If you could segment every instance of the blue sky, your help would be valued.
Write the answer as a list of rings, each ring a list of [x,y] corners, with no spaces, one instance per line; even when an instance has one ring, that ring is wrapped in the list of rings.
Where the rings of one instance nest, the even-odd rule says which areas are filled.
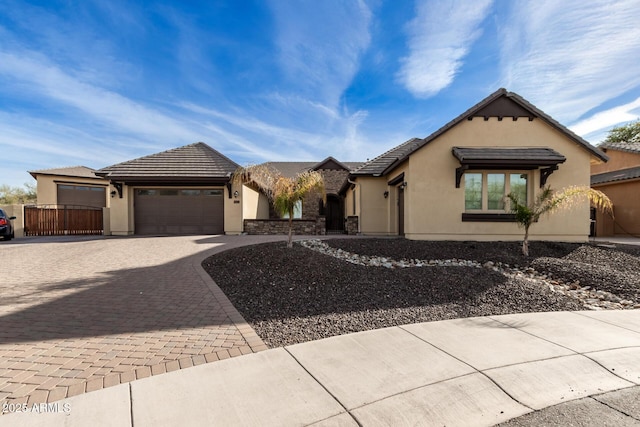
[[[413,137],[425,137],[500,87],[513,90],[595,145],[611,127],[640,117],[640,1],[543,0],[405,1],[364,0],[168,1],[75,0],[31,2],[0,0],[0,150],[3,160],[0,170],[0,184],[20,185],[32,181],[27,170],[79,165],[97,168],[201,140],[241,164],[294,160],[320,160],[331,155],[343,161],[367,160]]]

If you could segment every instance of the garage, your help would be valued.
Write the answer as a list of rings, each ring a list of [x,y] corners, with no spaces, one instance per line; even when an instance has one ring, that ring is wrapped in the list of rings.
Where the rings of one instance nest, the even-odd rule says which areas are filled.
[[[57,184],[57,200],[59,205],[70,205],[96,207],[98,208],[106,206],[106,186],[93,186],[69,184]]]
[[[135,188],[134,204],[135,234],[149,235],[168,234],[174,235],[193,234],[224,234],[224,192],[222,188],[208,188],[204,189],[184,188]]]

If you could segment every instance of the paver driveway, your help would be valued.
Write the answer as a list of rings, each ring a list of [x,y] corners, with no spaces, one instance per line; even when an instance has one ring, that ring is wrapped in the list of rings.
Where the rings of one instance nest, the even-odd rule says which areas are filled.
[[[0,401],[26,404],[47,402],[165,372],[265,349],[264,345],[200,266],[204,258],[223,249],[264,241],[283,240],[283,236],[180,236],[176,237],[68,238],[28,238],[0,244],[0,254],[5,268],[0,285]]]

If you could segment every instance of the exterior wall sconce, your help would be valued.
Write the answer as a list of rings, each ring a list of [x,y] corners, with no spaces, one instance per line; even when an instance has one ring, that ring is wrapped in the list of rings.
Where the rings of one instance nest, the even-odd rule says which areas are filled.
[[[405,180],[399,187],[399,188],[403,190],[407,188],[408,184]]]
[[[117,192],[116,190],[112,190],[110,193],[111,198],[114,198],[116,196]]]
[[[384,192],[383,194],[385,199],[388,198],[389,194],[389,191],[384,191]]]
[[[234,198],[238,199],[237,198],[239,197],[239,193],[236,189],[233,194]]]

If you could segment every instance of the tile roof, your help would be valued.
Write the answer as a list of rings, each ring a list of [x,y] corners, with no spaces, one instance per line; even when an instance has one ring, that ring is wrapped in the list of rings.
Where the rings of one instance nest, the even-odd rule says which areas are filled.
[[[96,170],[85,166],[71,166],[69,167],[55,168],[30,171],[29,172],[33,177],[37,179],[36,176],[40,174],[43,175],[56,175],[74,177],[101,179],[103,179],[95,175]]]
[[[616,143],[604,143],[599,145],[598,148],[605,150],[612,149],[612,150],[636,153],[640,154],[640,143],[614,142]]]
[[[640,167],[633,167],[631,168],[607,172],[594,175],[591,176],[591,185],[603,184],[606,183],[619,181],[623,181],[640,178]]]
[[[421,146],[422,140],[418,138],[413,138],[400,145],[363,164],[352,173],[354,175],[383,175],[387,169],[398,164]]]
[[[452,151],[455,157],[463,164],[483,163],[492,162],[507,162],[512,163],[537,165],[538,166],[562,163],[567,160],[563,155],[552,149],[548,148],[479,148],[453,147]]]
[[[275,169],[286,177],[293,177],[302,172],[314,169],[318,166],[322,165],[325,161],[318,162],[314,161],[315,162],[268,162],[261,164],[263,165]],[[337,162],[347,168],[348,171],[352,171],[364,163],[362,162]]]
[[[366,163],[353,172],[353,176],[362,175],[382,175],[388,173],[396,166],[404,161],[414,152],[435,139],[462,121],[476,116],[493,115],[492,111],[499,111],[508,108],[516,112],[517,116],[527,116],[531,119],[538,117],[588,151],[593,156],[603,161],[607,161],[608,157],[604,153],[533,105],[517,94],[501,88],[478,103],[424,139],[413,138]],[[506,105],[511,101],[511,106]]]
[[[99,175],[111,180],[134,181],[195,181],[226,180],[238,168],[237,164],[203,142],[196,143],[127,161],[103,168],[95,172]]]

